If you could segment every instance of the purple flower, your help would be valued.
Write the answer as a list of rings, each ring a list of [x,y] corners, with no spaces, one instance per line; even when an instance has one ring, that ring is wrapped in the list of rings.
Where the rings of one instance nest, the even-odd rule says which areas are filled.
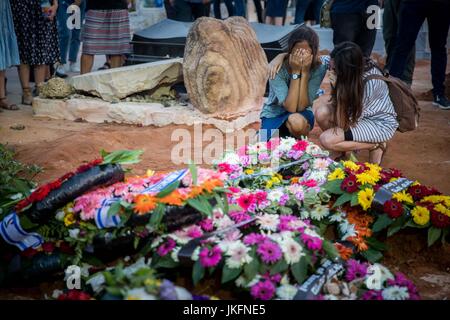
[[[257,249],[257,253],[259,254],[261,258],[264,263],[269,264],[274,263],[281,259],[282,255],[282,252],[279,246],[273,242],[268,240],[265,241],[261,243],[260,243]]]
[[[291,149],[287,154],[288,157],[293,159],[296,160],[297,160],[302,156],[304,152],[303,151],[299,151],[297,150]]]
[[[269,300],[274,296],[275,292],[275,287],[274,285],[271,281],[267,280],[263,280],[265,281],[260,281],[251,287],[250,293],[254,299],[267,300]]]
[[[368,290],[362,295],[361,299],[364,300],[383,300],[382,293],[381,295],[381,290]]]
[[[250,233],[244,237],[243,242],[246,245],[253,245],[258,244],[266,240],[267,238],[267,237],[261,234],[254,233]]]
[[[274,283],[280,283],[282,278],[281,274],[279,273],[273,274],[275,275],[270,275],[270,273],[269,271],[263,275],[262,276],[263,279],[268,280],[269,280]]]
[[[159,290],[159,294],[161,299],[164,300],[178,300],[178,297],[176,291],[175,286],[171,281],[164,279],[161,284]]]
[[[296,229],[292,227],[290,225],[291,222],[296,221],[297,221],[297,217],[296,217],[292,215],[281,215],[280,218],[280,222],[278,226],[279,231],[293,231]]]
[[[319,237],[312,236],[306,233],[302,233],[301,235],[301,239],[309,250],[315,251],[316,250],[320,250],[322,247],[323,242],[322,239],[318,238]]]
[[[167,242],[163,244],[157,249],[157,253],[161,256],[165,256],[166,255],[176,246],[176,242],[171,238],[168,238]]]
[[[200,227],[205,231],[208,232],[212,231],[214,227],[213,224],[213,220],[208,218],[209,219],[205,219],[199,222]]]
[[[237,211],[233,212],[230,212],[229,215],[233,221],[237,224],[241,222],[246,221],[252,218],[251,217],[251,216],[247,214],[243,211]],[[249,225],[245,226],[248,227],[248,226]]]
[[[279,201],[279,205],[281,206],[285,206],[285,205],[289,199],[289,196],[287,194],[283,194],[280,199]]]
[[[410,295],[410,296],[415,295],[418,297],[418,292],[416,287],[413,282],[406,277],[403,273],[397,272],[395,275],[395,279],[388,279],[387,282],[388,286],[394,286],[394,285],[406,287],[407,288]]]
[[[309,167],[309,162],[304,162],[301,167],[305,172]]]
[[[201,250],[199,254],[199,260],[202,266],[205,267],[215,267],[220,261],[222,257],[222,250],[217,246],[215,246],[211,249],[210,249],[206,247]]]
[[[350,282],[356,279],[362,278],[366,276],[367,274],[367,270],[368,266],[367,263],[359,263],[357,260],[353,259],[349,259],[346,266],[347,268],[346,276],[346,280]]]

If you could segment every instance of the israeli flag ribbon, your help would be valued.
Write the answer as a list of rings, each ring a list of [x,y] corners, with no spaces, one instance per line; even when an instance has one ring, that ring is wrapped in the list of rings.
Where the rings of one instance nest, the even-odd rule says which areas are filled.
[[[118,214],[112,215],[108,215],[108,212],[112,204],[116,202],[120,201],[120,198],[112,198],[110,199],[104,199],[101,206],[97,211],[95,215],[95,222],[98,228],[100,229],[113,227],[117,227],[120,223],[121,220],[119,215]]]
[[[95,220],[96,224],[99,229],[115,227],[119,225],[121,220],[119,215],[117,214],[110,216],[108,212],[112,204],[121,200],[119,198],[104,199],[101,206],[97,211],[95,215]],[[187,173],[188,169],[176,171],[170,173],[162,179],[156,183],[148,187],[141,192],[142,194],[158,192],[162,190],[169,185],[174,182],[182,179]]]
[[[20,220],[15,212],[12,212],[4,218],[0,224],[0,234],[5,241],[10,244],[18,247],[22,251],[23,251],[29,248],[38,248],[44,241],[41,235],[37,233],[28,233],[24,231],[20,224]]]

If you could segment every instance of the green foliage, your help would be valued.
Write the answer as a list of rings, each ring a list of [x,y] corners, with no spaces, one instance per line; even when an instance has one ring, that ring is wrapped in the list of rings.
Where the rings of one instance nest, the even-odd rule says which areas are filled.
[[[430,227],[428,230],[428,244],[429,248],[431,246],[440,238],[442,233],[442,229],[437,228],[433,227]]]
[[[134,164],[140,162],[140,158],[138,158],[142,155],[143,151],[144,150],[119,150],[108,153],[102,149],[101,154],[103,158],[103,163],[101,164],[124,164],[122,165],[130,164]]]
[[[372,228],[373,233],[374,232],[378,232],[386,228],[391,225],[394,221],[386,214],[383,214],[379,215]]]

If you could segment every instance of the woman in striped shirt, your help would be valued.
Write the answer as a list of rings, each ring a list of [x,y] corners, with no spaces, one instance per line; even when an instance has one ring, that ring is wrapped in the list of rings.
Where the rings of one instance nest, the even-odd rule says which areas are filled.
[[[321,143],[326,149],[336,152],[340,152],[343,156],[347,151],[369,150],[369,161],[377,164],[381,162],[387,146],[386,142],[392,138],[398,126],[395,109],[389,96],[389,89],[384,81],[376,79],[366,81],[365,78],[371,74],[382,74],[374,63],[365,59],[359,46],[351,42],[343,42],[335,47],[331,54],[331,60],[329,66],[332,91],[330,105],[323,105],[316,110],[315,114],[318,124],[324,132],[320,136]]]

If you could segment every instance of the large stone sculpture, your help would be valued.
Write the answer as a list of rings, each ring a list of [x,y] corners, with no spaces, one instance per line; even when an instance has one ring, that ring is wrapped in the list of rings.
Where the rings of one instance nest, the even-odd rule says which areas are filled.
[[[247,21],[241,17],[233,17],[223,21],[211,18],[200,18],[193,25],[188,35],[185,50],[183,68],[184,82],[192,104],[201,111],[217,118],[228,119],[241,116],[261,106],[268,76],[268,65],[266,56],[256,37],[255,33]]]

